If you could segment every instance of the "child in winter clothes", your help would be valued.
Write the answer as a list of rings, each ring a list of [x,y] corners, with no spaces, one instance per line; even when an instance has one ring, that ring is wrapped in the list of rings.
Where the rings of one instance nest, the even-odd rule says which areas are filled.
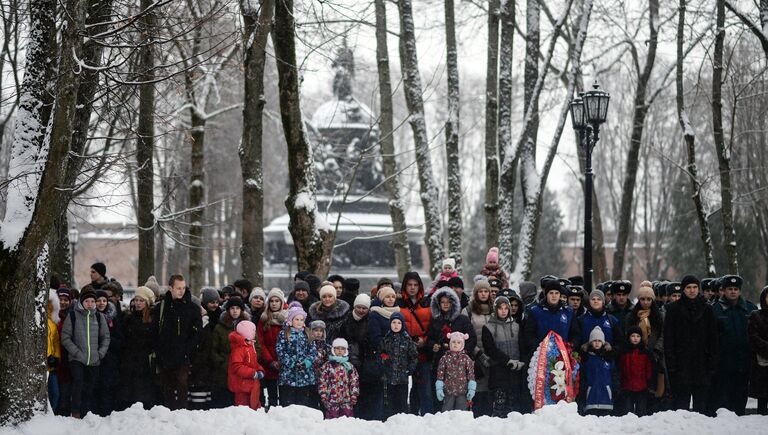
[[[404,413],[408,412],[408,386],[409,376],[415,373],[418,355],[415,343],[411,339],[405,328],[405,317],[399,312],[393,312],[390,316],[390,330],[380,343],[380,356],[382,360],[387,384],[387,394],[392,414]]]
[[[636,325],[627,330],[627,342],[626,347],[619,358],[619,367],[621,375],[621,386],[623,393],[624,405],[622,409],[627,412],[631,412],[639,416],[646,415],[649,384],[653,376],[653,368],[650,356],[646,347],[643,342],[641,328]]]
[[[53,410],[57,410],[59,399],[59,384],[57,376],[57,367],[61,357],[61,340],[57,324],[59,317],[60,304],[57,292],[53,289],[49,289],[49,298],[47,308],[48,317],[47,318],[48,329],[47,338],[47,355],[48,377],[47,385],[49,401]]]
[[[458,410],[468,410],[468,404],[474,397],[477,385],[475,380],[474,363],[464,350],[464,344],[470,335],[459,332],[453,332],[446,335],[449,340],[449,351],[445,353],[439,362],[437,371],[436,392],[437,400],[443,402],[443,411]]]
[[[326,338],[327,331],[325,322],[321,320],[316,320],[311,322],[310,323],[310,329],[314,345],[316,349],[316,357],[313,362],[312,367],[315,375],[315,379],[319,381],[323,364],[328,361],[328,359],[331,354],[331,346],[327,343]],[[310,390],[311,407],[322,410],[320,396],[316,388]]]
[[[237,323],[235,330],[229,334],[230,347],[231,351],[228,364],[228,388],[234,395],[234,404],[238,406],[247,406],[255,410],[261,407],[260,394],[261,390],[259,381],[264,377],[264,370],[259,363],[254,345],[256,337],[256,325],[250,321],[245,320]]]
[[[452,277],[459,277],[458,271],[456,269],[456,262],[454,258],[445,258],[442,263],[442,269],[436,278],[433,284],[433,288],[431,289],[430,294],[434,293],[437,289],[437,284],[441,282],[445,282],[449,281]]]
[[[359,394],[359,379],[357,371],[348,358],[349,353],[347,340],[337,337],[332,344],[332,354],[322,366],[318,384],[318,390],[322,404],[325,410],[325,419],[337,418],[342,416],[353,417],[353,408],[357,401]]]
[[[507,273],[502,268],[499,262],[499,248],[493,246],[488,252],[486,258],[486,262],[480,273],[489,279],[496,278],[502,281],[503,288],[508,288],[509,286]]]
[[[305,326],[306,313],[299,302],[295,301],[290,304],[286,319],[286,326],[280,335],[276,347],[276,352],[280,364],[279,385],[281,392],[281,405],[286,406],[294,404],[306,406],[311,406],[310,394],[315,388],[316,380],[313,368],[313,363],[317,355],[316,349]]]
[[[583,371],[584,376],[582,381],[586,386],[585,402],[584,409],[585,413],[600,416],[609,415],[613,409],[613,379],[615,372],[615,364],[613,360],[613,351],[609,343],[605,343],[605,336],[600,326],[595,326],[589,336],[589,342],[581,346],[584,352]]]
[[[493,394],[492,417],[505,417],[512,411],[520,410],[522,398],[520,392],[522,381],[522,370],[526,364],[522,362],[520,333],[521,329],[520,318],[515,317],[511,310],[512,300],[521,305],[519,298],[515,292],[509,292],[510,298],[503,296],[497,297],[494,303],[494,313],[483,328],[482,339],[485,353],[491,358],[488,383]]]

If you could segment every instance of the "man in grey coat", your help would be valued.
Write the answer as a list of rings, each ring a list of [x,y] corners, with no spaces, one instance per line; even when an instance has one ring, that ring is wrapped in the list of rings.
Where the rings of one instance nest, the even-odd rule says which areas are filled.
[[[98,373],[98,367],[102,359],[106,355],[110,342],[109,329],[105,317],[96,311],[96,296],[94,290],[86,287],[68,317],[64,321],[61,340],[68,353],[73,380],[72,384],[71,415],[76,418],[82,418],[88,410],[88,401],[92,395],[94,386]]]

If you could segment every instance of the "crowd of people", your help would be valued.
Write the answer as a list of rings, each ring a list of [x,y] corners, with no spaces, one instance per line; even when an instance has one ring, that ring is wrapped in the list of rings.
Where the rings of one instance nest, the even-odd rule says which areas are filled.
[[[441,273],[426,285],[417,272],[407,272],[398,283],[383,277],[369,293],[360,289],[360,280],[333,275],[324,280],[307,272],[297,272],[291,289],[273,288],[267,292],[243,279],[219,289],[205,287],[194,297],[182,275],[171,275],[164,290],[153,276],[126,302],[120,283],[108,279],[104,263],[91,265],[91,283],[78,290],[52,279],[48,308],[48,393],[55,414],[81,418],[89,412],[104,416],[140,402],[147,409],[159,404],[174,409],[208,409],[239,405],[256,408],[299,404],[324,411],[326,417],[353,416],[369,420],[383,420],[396,413],[426,414],[451,410],[471,410],[475,416],[506,416],[510,411],[529,412],[534,408],[527,377],[532,354],[549,332],[556,332],[579,357],[581,367],[577,403],[582,414],[621,415],[631,412],[639,416],[670,409],[691,409],[710,416],[723,407],[743,416],[749,395],[757,399],[757,412],[768,415],[768,286],[760,292],[759,309],[741,296],[742,279],[735,275],[703,280],[688,274],[678,282],[642,281],[634,293],[631,281],[605,282],[586,290],[580,277],[542,276],[538,286],[532,282],[511,283],[499,263],[498,248],[490,249],[482,271],[465,285],[453,258],[443,260]]]

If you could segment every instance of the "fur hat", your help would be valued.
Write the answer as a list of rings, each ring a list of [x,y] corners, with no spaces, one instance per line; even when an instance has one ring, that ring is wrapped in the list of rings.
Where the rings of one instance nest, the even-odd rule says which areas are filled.
[[[307,314],[304,310],[300,302],[294,301],[289,305],[288,312],[286,319],[286,324],[291,327],[292,322],[295,317],[300,316],[306,320]]]
[[[320,290],[319,294],[321,298],[326,294],[331,295],[335,298],[336,296],[336,291],[335,287],[332,286],[334,285],[325,285],[320,288]]]
[[[279,288],[275,287],[270,290],[267,296],[266,300],[267,302],[270,300],[274,297],[275,297],[279,298],[283,305],[285,304],[285,295],[283,291]]]
[[[498,263],[499,261],[499,248],[497,247],[494,247],[490,248],[486,256],[486,263],[489,263],[493,262]]]
[[[59,322],[59,317],[60,305],[59,296],[56,290],[49,289],[49,297],[48,302],[51,306],[51,310],[49,316],[54,322]]]
[[[98,262],[91,265],[91,269],[95,271],[101,276],[106,279],[106,266],[103,262]]]
[[[685,275],[681,280],[680,284],[682,289],[685,289],[688,285],[692,284],[696,284],[697,286],[701,285],[699,280],[696,276],[692,275]]]
[[[602,330],[599,326],[595,326],[590,333],[589,337],[589,341],[591,342],[597,340],[601,340],[599,341],[605,342],[605,336]]]
[[[464,346],[465,342],[469,337],[469,335],[456,331],[446,334],[446,338],[448,338],[450,342],[457,342],[461,343],[461,347],[460,351],[464,349]]]
[[[497,278],[493,277],[489,279],[488,278],[489,290],[491,287],[493,288],[502,289],[503,287],[503,281]]]
[[[388,286],[384,286],[386,287],[382,287],[378,290],[377,297],[378,299],[383,302],[384,297],[391,294],[392,295],[396,297],[396,294],[393,288]]]
[[[737,275],[727,275],[720,278],[721,288],[726,289],[724,288],[735,287],[741,289],[743,283],[743,279]]]
[[[618,280],[612,282],[609,288],[613,294],[628,294],[632,291],[632,286],[631,282],[624,280]]]
[[[320,329],[325,330],[326,328],[326,323],[322,320],[315,320],[309,323],[310,330]]]
[[[357,306],[365,306],[366,308],[370,308],[371,302],[371,297],[366,294],[362,293],[362,294],[357,295],[353,303],[353,308]]]
[[[445,268],[445,266],[450,266],[452,270],[453,268],[455,271],[456,266],[456,262],[455,259],[451,258],[447,258],[442,261],[442,268]]]
[[[244,320],[237,322],[236,329],[237,334],[249,340],[253,341],[256,336],[256,325],[252,322],[248,320]]]
[[[681,283],[677,282],[671,282],[669,283],[668,283],[666,288],[667,292],[668,295],[677,294],[681,294],[682,292],[682,288]]]
[[[153,276],[149,276],[144,286],[148,287],[155,295],[155,300],[160,294],[160,287],[155,277],[152,275]]]
[[[201,304],[204,308],[208,303],[220,300],[219,299],[219,295],[218,291],[214,288],[210,287],[206,287],[202,289],[201,296]]]
[[[562,287],[558,278],[552,275],[546,275],[540,279],[540,285],[542,289],[545,293],[552,290],[555,290],[562,293]]]
[[[139,297],[146,301],[150,306],[154,304],[155,300],[155,296],[151,289],[145,286],[141,286],[136,289],[135,294],[136,297]]]
[[[251,301],[251,300],[256,297],[260,297],[262,300],[266,302],[266,295],[263,289],[259,287],[255,287],[251,292],[248,299],[249,305]]]

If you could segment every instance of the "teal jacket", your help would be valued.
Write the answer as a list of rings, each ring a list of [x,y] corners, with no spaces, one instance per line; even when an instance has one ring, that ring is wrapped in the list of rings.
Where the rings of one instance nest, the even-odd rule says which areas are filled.
[[[719,375],[736,374],[745,375],[749,373],[751,359],[747,333],[747,325],[749,314],[757,309],[756,305],[740,297],[735,305],[731,305],[727,300],[720,298],[714,303],[713,308],[717,323],[719,339]]]

